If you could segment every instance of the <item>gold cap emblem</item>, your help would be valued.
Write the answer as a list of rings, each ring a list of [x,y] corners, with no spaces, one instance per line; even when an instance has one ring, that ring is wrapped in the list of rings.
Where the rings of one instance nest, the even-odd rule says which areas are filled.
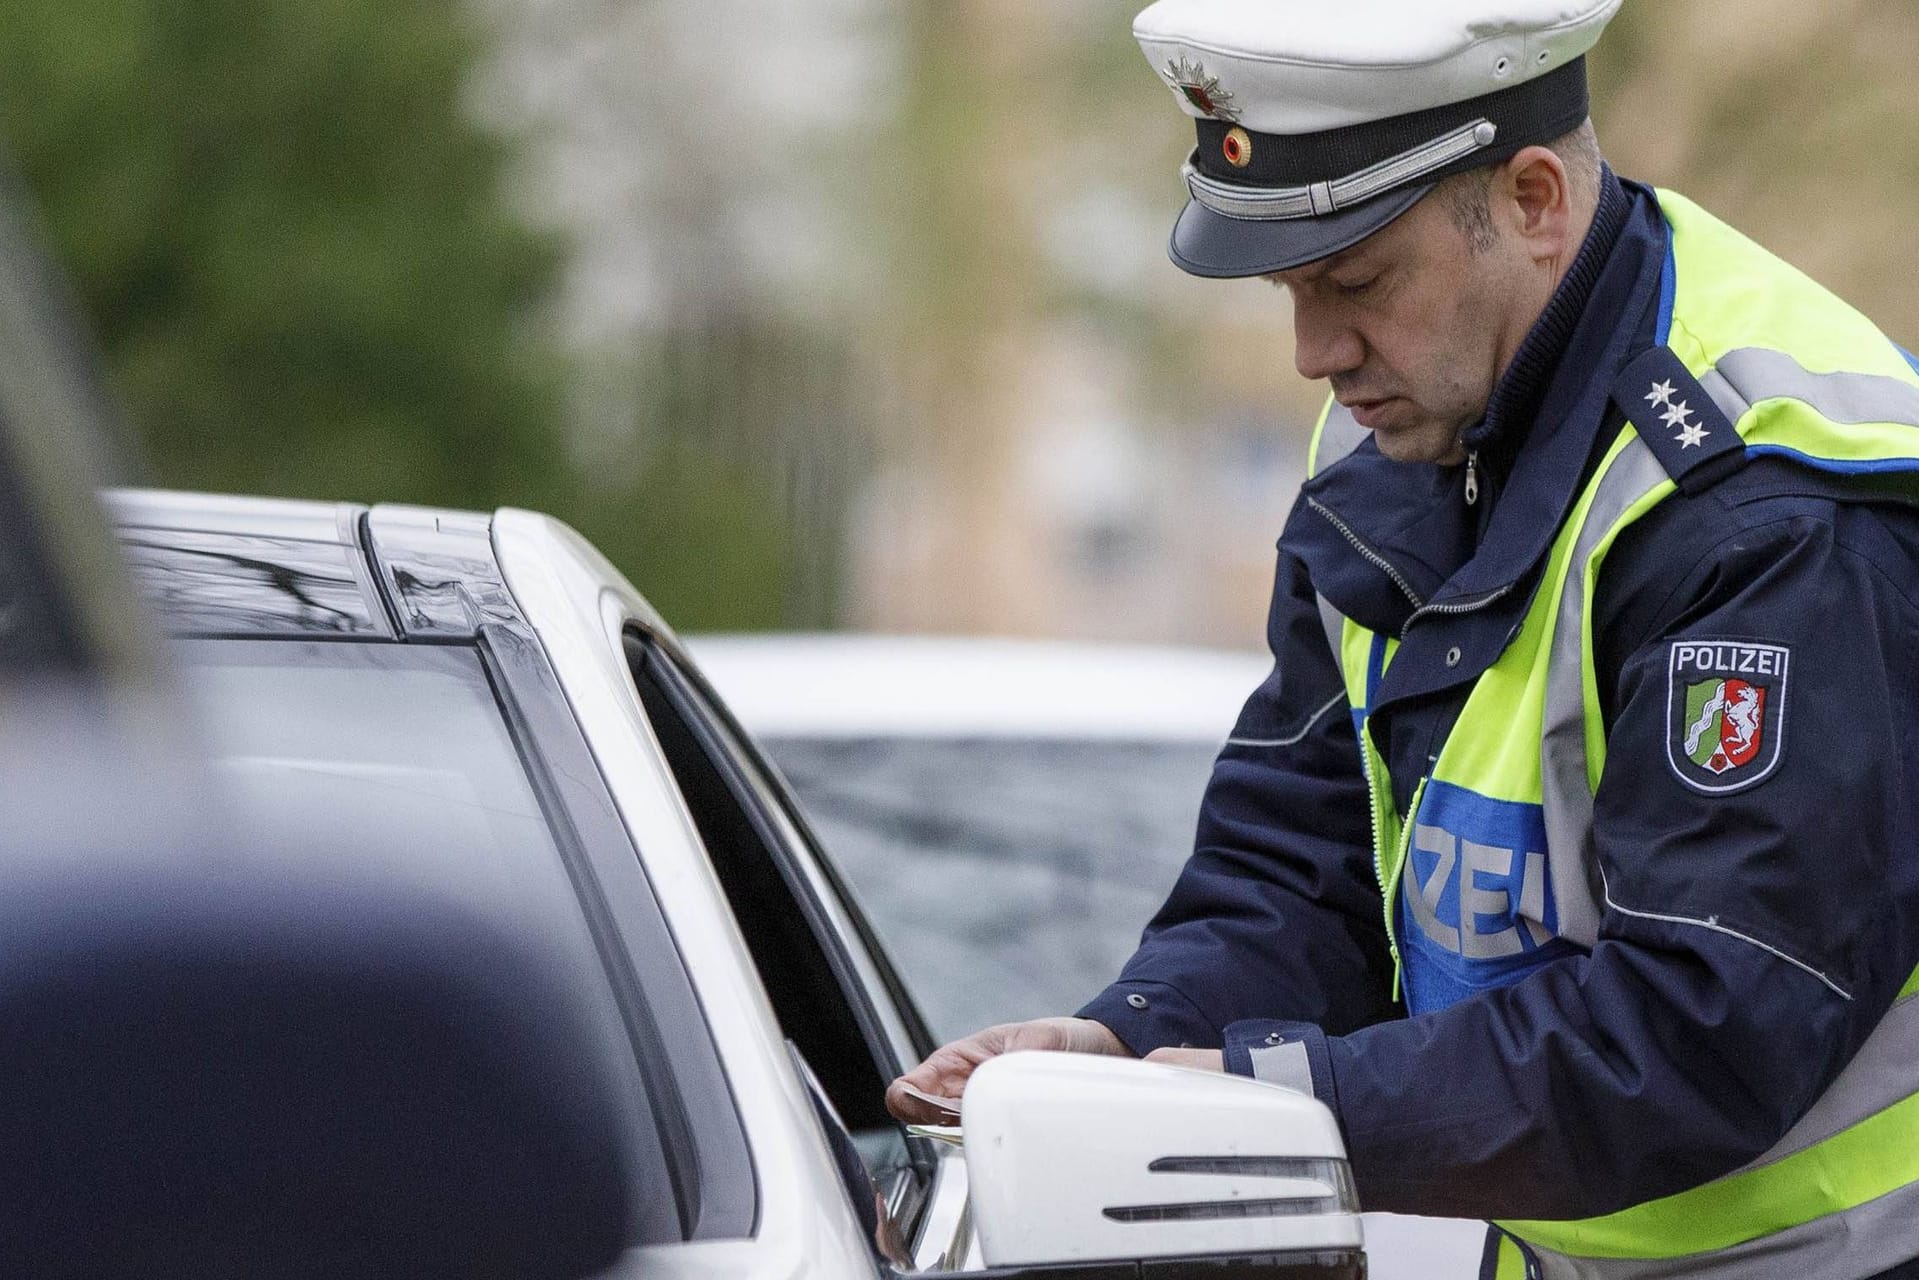
[[[1244,168],[1251,163],[1252,155],[1252,140],[1244,128],[1234,127],[1227,131],[1222,142],[1222,151],[1227,162],[1237,168]]]

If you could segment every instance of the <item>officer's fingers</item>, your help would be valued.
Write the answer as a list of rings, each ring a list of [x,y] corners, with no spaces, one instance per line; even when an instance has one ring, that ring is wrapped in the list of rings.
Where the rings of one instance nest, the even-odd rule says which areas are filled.
[[[907,1078],[903,1077],[892,1082],[885,1093],[885,1104],[888,1110],[895,1118],[910,1124],[935,1124],[952,1119],[950,1113],[906,1091]]]
[[[909,1089],[940,1098],[959,1100],[973,1071],[985,1061],[1011,1050],[1071,1050],[1083,1052],[1127,1052],[1112,1033],[1100,1024],[1072,1018],[1049,1018],[993,1026],[941,1047],[887,1089],[887,1106],[896,1117],[915,1123],[930,1123],[950,1113],[913,1096]]]
[[[950,1123],[959,1111],[959,1099],[965,1087],[965,1077],[953,1072],[932,1073],[917,1069],[907,1075],[893,1081],[886,1092],[886,1106],[896,1117],[915,1123]]]
[[[938,1105],[914,1096],[915,1092],[936,1098],[959,1099],[975,1067],[997,1053],[1000,1041],[984,1039],[983,1033],[941,1048],[889,1086],[885,1104],[896,1117],[915,1123],[933,1123],[946,1113]]]

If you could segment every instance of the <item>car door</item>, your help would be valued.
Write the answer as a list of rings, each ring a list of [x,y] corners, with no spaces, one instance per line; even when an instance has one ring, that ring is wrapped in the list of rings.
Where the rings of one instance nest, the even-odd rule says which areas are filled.
[[[752,1239],[728,1251],[693,1251],[657,1260],[673,1276],[819,1274],[868,1274],[885,1265],[950,1268],[968,1260],[965,1171],[956,1149],[907,1134],[883,1109],[883,1091],[890,1079],[933,1045],[852,901],[815,850],[777,778],[706,687],[657,613],[591,545],[560,523],[531,512],[504,510],[494,515],[490,536],[507,588],[544,647],[653,884],[726,1066],[753,1151],[762,1209]],[[875,1187],[903,1245],[883,1258],[875,1246]]]
[[[964,1265],[966,1252],[964,1164],[949,1147],[908,1134],[883,1108],[885,1084],[936,1046],[856,901],[819,849],[784,784],[670,636],[635,621],[622,634],[624,652],[637,690],[732,903],[782,1025],[819,1094],[826,1125],[843,1131],[880,1196],[882,1216],[910,1242],[913,1265],[946,1269]]]

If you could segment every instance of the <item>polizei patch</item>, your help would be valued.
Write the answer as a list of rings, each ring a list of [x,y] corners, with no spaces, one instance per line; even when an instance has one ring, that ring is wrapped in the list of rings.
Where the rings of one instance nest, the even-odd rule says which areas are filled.
[[[1774,771],[1783,747],[1790,651],[1783,646],[1716,640],[1674,641],[1670,649],[1668,758],[1674,771],[1688,786],[1708,794],[1725,794],[1753,786]]]

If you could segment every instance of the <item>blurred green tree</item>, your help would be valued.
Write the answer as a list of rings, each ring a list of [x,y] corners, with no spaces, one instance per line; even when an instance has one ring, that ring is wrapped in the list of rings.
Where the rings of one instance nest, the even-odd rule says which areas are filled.
[[[527,505],[557,513],[594,537],[676,623],[691,628],[823,624],[825,617],[795,618],[775,479],[671,427],[655,447],[618,458],[576,459],[568,426],[582,368],[553,342],[549,315],[565,246],[519,217],[504,196],[518,142],[482,127],[463,101],[487,35],[458,0],[14,0],[0,45],[0,134],[81,297],[156,484],[223,491],[476,507]],[[655,382],[637,403],[673,404],[686,389]]]
[[[534,311],[546,296],[559,260],[556,243],[515,219],[500,195],[507,149],[461,111],[461,90],[477,47],[452,0],[13,0],[0,49],[0,129],[100,337],[109,366],[160,483],[222,490],[479,505],[547,499],[563,469],[560,360],[535,336]]]

